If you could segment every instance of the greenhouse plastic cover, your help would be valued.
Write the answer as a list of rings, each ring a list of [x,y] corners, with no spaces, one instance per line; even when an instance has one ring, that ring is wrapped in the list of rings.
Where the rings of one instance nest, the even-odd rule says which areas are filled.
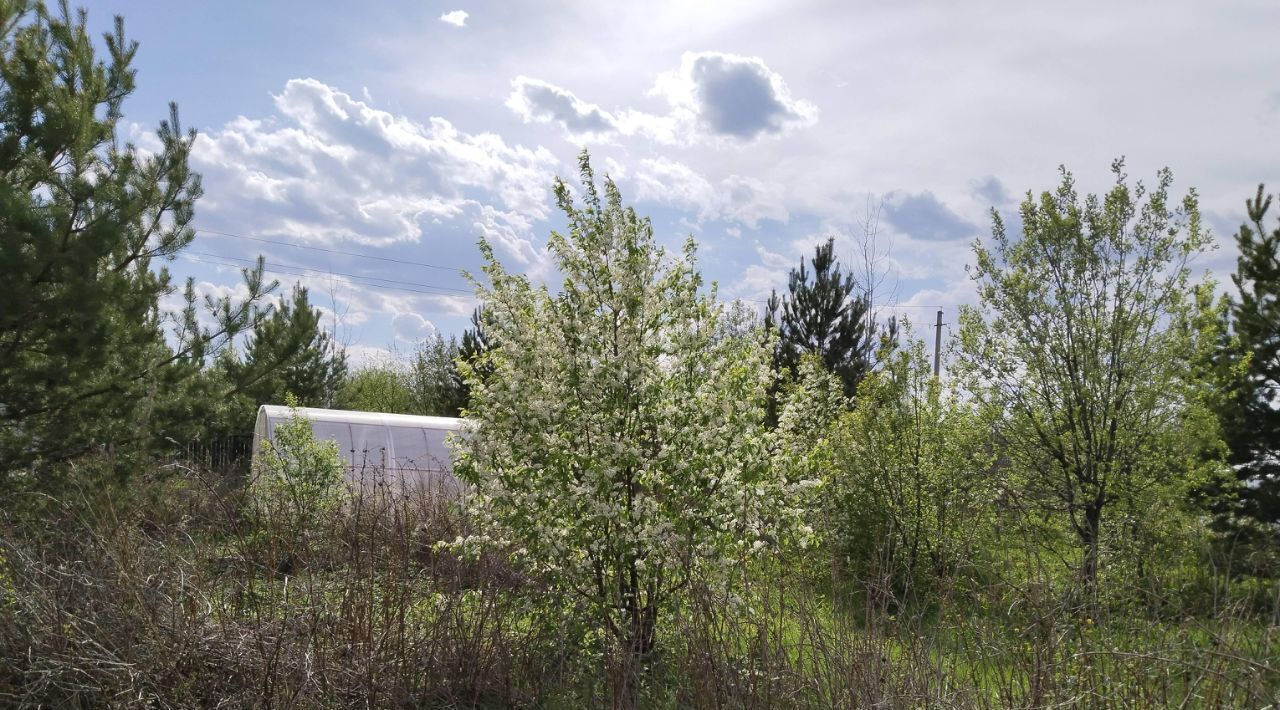
[[[317,439],[335,441],[348,469],[348,477],[355,482],[383,482],[394,485],[432,485],[457,491],[457,482],[453,475],[448,441],[450,434],[461,431],[463,420],[456,418],[310,408],[264,405],[259,410],[254,431],[253,454],[255,465],[267,442],[273,441],[276,426],[296,414],[309,421]]]

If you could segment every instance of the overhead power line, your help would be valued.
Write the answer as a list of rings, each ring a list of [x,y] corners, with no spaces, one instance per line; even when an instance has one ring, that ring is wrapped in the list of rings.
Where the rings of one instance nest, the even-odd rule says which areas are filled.
[[[333,249],[291,242],[231,233],[196,227],[195,231],[200,233],[246,240],[269,244],[309,250],[328,254],[348,256],[391,263],[462,273],[463,269],[459,267],[447,266],[422,262],[384,257],[357,252]]]
[[[206,234],[313,251],[327,254],[346,256],[389,263],[427,268],[464,274],[464,268],[373,255],[359,252],[326,248],[282,240],[278,240],[195,227],[196,232]],[[306,271],[314,274],[340,276],[353,279],[378,281],[392,284],[465,294],[472,294],[471,290],[346,273],[274,262],[269,262],[280,268]],[[196,251],[186,252],[219,259],[230,259],[251,263],[255,260]],[[942,306],[926,305],[889,305],[883,307],[889,310],[912,308],[942,309]],[[380,286],[376,284],[366,283],[361,285],[420,293],[432,293],[411,288],[398,289],[391,286]],[[736,300],[767,304],[766,299],[740,298]],[[222,266],[237,266],[223,262]],[[287,274],[310,276],[313,274]],[[196,261],[212,262],[192,258]]]
[[[343,271],[335,271],[331,269],[316,269],[310,266],[302,266],[295,264],[286,264],[282,261],[266,260],[266,264],[271,264],[288,269],[292,269],[300,271],[309,271],[317,275],[345,276],[349,279],[362,279],[372,281],[381,281],[388,284],[404,285],[411,287],[440,290],[455,293],[471,293],[471,290],[458,288],[444,287],[440,285],[419,283],[419,281],[404,281],[396,279],[386,279],[381,276],[367,276],[363,274],[349,274]],[[215,258],[229,258],[229,260],[246,262],[246,264],[257,264],[256,258],[247,258],[235,256],[220,255],[216,253],[188,251],[194,255]]]
[[[451,296],[456,294],[443,292],[439,290],[424,290],[402,285],[391,285],[361,281],[369,277],[355,276],[344,274],[307,269],[295,269],[285,265],[268,263],[264,267],[264,272],[278,275],[297,276],[312,278],[343,276],[353,280],[351,285],[395,291],[437,296]],[[190,261],[226,267],[243,268],[242,264],[224,260],[236,258],[230,257],[203,258],[188,252],[179,256]],[[461,294],[470,293],[465,291],[454,290]],[[425,285],[429,288],[439,289],[440,287]],[[241,262],[254,260],[235,259]]]
[[[468,294],[473,293],[470,290],[417,282],[392,279],[381,277],[349,273],[290,264],[268,259],[267,262],[280,267],[315,273],[321,275],[328,275],[341,276],[349,278],[376,281],[392,284],[401,285],[459,293]],[[256,263],[256,259],[251,259],[192,250],[187,253],[210,258],[228,259],[252,264]]]

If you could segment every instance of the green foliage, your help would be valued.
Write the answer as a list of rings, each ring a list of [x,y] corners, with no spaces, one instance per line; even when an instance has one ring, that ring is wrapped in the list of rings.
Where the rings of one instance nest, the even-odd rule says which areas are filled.
[[[766,338],[724,337],[722,307],[702,291],[691,239],[680,258],[671,259],[654,243],[651,223],[624,206],[616,185],[607,178],[600,194],[585,151],[580,159],[584,205],[576,205],[567,185],[557,180],[555,191],[570,228],[567,236],[552,232],[548,246],[564,282],[557,296],[502,268],[488,243],[480,241],[491,286],[480,288],[486,310],[485,327],[494,345],[473,362],[460,363],[473,397],[468,413],[474,429],[463,439],[456,470],[475,488],[469,503],[478,530],[471,543],[496,542],[512,553],[524,569],[559,591],[584,602],[588,621],[601,625],[629,654],[644,655],[652,648],[659,615],[692,582],[727,581],[741,574],[741,561],[780,538],[782,525],[768,513],[784,499],[782,483],[774,479],[764,424],[764,397],[770,374]],[[489,377],[476,376],[481,368],[491,368]]]
[[[469,393],[456,364],[457,359],[465,356],[454,337],[446,339],[438,333],[421,346],[413,361],[410,380],[413,393],[415,413],[437,416],[458,417],[467,404]],[[465,342],[472,331],[468,331],[464,336]],[[472,335],[472,348],[476,346]]]
[[[1106,512],[1114,506],[1129,507],[1167,485],[1184,492],[1221,468],[1211,455],[1219,438],[1211,416],[1214,392],[1209,359],[1220,338],[1220,306],[1213,301],[1211,283],[1192,284],[1189,261],[1209,247],[1211,237],[1202,227],[1194,190],[1177,207],[1169,203],[1170,172],[1161,170],[1155,190],[1129,186],[1120,160],[1113,164],[1116,185],[1103,197],[1078,198],[1072,177],[1064,168],[1061,187],[1036,199],[1029,194],[1021,206],[1022,238],[1011,238],[995,212],[992,249],[975,242],[976,265],[972,270],[982,305],[961,310],[962,372],[977,397],[1006,413],[997,438],[1021,478],[1015,486],[1022,497],[1048,514],[1063,516],[1080,541],[1080,573],[1092,592],[1106,535]]]
[[[396,413],[416,413],[414,392],[407,372],[393,363],[368,365],[350,374],[340,387],[335,400],[335,406],[340,409],[362,411]]]
[[[775,357],[777,365],[794,374],[803,353],[817,354],[826,367],[840,377],[846,396],[852,397],[861,379],[871,371],[877,343],[869,299],[854,293],[858,286],[852,274],[843,273],[835,254],[834,237],[824,244],[818,245],[811,261],[812,275],[802,258],[799,269],[790,270],[787,294],[779,298],[776,292],[770,296],[765,316],[765,327],[779,332]]]
[[[849,399],[843,395],[843,384],[838,376],[828,370],[816,354],[801,355],[795,377],[783,384],[777,422],[773,435],[775,473],[782,477],[793,493],[793,503],[804,511],[804,523],[798,543],[806,549],[815,537],[825,542],[829,539],[829,487],[838,458],[831,442],[832,433],[841,415],[849,409]],[[806,554],[801,550],[790,550],[789,555],[798,566],[825,565],[829,560],[815,560],[812,554]],[[817,570],[809,569],[804,574],[816,577]],[[829,553],[829,545],[822,545],[821,550]]]
[[[321,311],[310,304],[308,289],[296,285],[290,299],[284,300],[249,333],[243,356],[229,349],[217,363],[218,373],[230,394],[232,412],[228,425],[233,434],[251,431],[258,407],[264,404],[280,403],[289,395],[295,397],[299,406],[330,407],[347,371],[345,351],[336,344],[330,334],[323,328]]]
[[[1229,312],[1232,331],[1238,342],[1229,342],[1222,355],[1230,364],[1244,365],[1241,376],[1231,379],[1230,395],[1221,409],[1226,441],[1230,449],[1230,461],[1236,468],[1236,484],[1222,490],[1214,505],[1224,527],[1236,533],[1252,532],[1274,542],[1280,528],[1280,410],[1276,406],[1276,392],[1280,385],[1280,225],[1269,231],[1264,224],[1272,199],[1260,184],[1255,198],[1246,202],[1249,222],[1242,225],[1235,236],[1239,253],[1233,281],[1240,295],[1231,301]]]
[[[402,361],[390,361],[369,365],[351,374],[342,384],[335,399],[335,406],[342,409],[437,416],[458,417],[467,403],[468,389],[463,380],[456,361],[463,356],[457,340],[437,334],[422,343],[407,365]]]
[[[35,474],[38,484],[55,485],[62,475],[57,463],[107,448],[118,463],[164,438],[169,422],[152,419],[152,413],[193,416],[166,405],[204,361],[254,320],[253,304],[268,288],[261,282],[261,268],[245,273],[248,291],[245,302],[207,301],[216,326],[208,330],[197,325],[194,288],[188,283],[186,312],[162,314],[158,302],[173,290],[167,270],[156,263],[174,256],[192,241],[194,205],[201,192],[199,176],[189,170],[188,159],[196,134],[182,131],[175,106],[156,131],[157,151],[145,155],[116,135],[125,100],[134,90],[133,60],[138,45],[126,39],[121,21],[104,37],[105,61],[97,58],[84,13],[50,13],[42,2],[0,2],[0,220],[5,236],[0,242],[0,270],[7,282],[0,294],[0,485],[8,484],[20,469]],[[173,337],[166,343],[165,326]]]
[[[492,347],[487,328],[485,327],[486,315],[485,307],[481,305],[474,310],[471,316],[471,326],[464,331],[457,356],[468,363],[477,362],[480,355]],[[486,372],[477,370],[477,374],[484,376]],[[466,387],[465,381],[462,386]]]
[[[835,564],[836,583],[865,581],[900,598],[911,594],[922,598],[972,556],[992,513],[991,504],[1001,483],[994,469],[988,420],[977,403],[957,390],[954,378],[945,385],[933,376],[923,341],[911,340],[909,346],[885,356],[882,369],[864,379],[854,408],[840,419],[833,436],[833,467],[824,497],[829,525],[827,536]]]
[[[272,442],[265,442],[250,488],[256,526],[268,544],[267,548],[279,566],[287,560],[290,565],[308,551],[311,533],[323,521],[329,520],[342,504],[345,495],[344,476],[346,468],[334,441],[316,439],[310,422],[296,412],[297,398],[289,394],[287,404],[293,410],[290,417],[276,426]]]

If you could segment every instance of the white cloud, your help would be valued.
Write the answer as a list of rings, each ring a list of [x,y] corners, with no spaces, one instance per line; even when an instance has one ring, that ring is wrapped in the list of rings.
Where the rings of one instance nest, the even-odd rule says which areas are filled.
[[[764,135],[778,135],[792,128],[811,125],[818,120],[818,109],[811,102],[793,99],[786,82],[759,57],[749,57],[720,52],[685,52],[679,69],[661,75],[651,93],[664,97],[672,106],[676,116],[692,116],[700,129],[713,136],[749,142]]]
[[[783,77],[769,68],[762,59],[719,52],[685,52],[677,69],[660,74],[648,94],[664,98],[670,109],[663,115],[628,108],[613,112],[582,99],[569,90],[542,80],[519,75],[505,104],[526,122],[558,124],[572,140],[588,137],[604,139],[613,135],[646,137],[664,144],[690,145],[701,141],[716,146],[743,145],[767,136],[778,136],[794,128],[812,125],[818,118],[818,108],[808,101],[794,99]]]
[[[439,18],[440,21],[460,28],[465,27],[469,14],[465,11],[460,9],[444,13]]]
[[[512,83],[513,90],[504,104],[527,122],[556,123],[572,137],[598,136],[602,137],[619,129],[617,118],[598,106],[583,101],[571,92],[546,82],[520,75]]]
[[[699,220],[721,219],[742,224],[755,229],[763,219],[785,222],[790,215],[782,201],[782,187],[756,178],[732,175],[714,184],[685,164],[665,157],[641,160],[632,179],[636,187],[636,199],[696,210]]]
[[[338,92],[246,82],[183,106],[213,121],[219,151],[196,156],[206,187],[197,218],[211,227],[249,234],[276,229],[283,239],[398,255],[422,261],[474,266],[474,237],[484,233],[511,267],[538,269],[551,211],[548,189],[554,171],[573,181],[572,154],[584,143],[630,199],[641,193],[662,235],[696,228],[707,279],[767,293],[812,246],[792,246],[826,225],[855,225],[866,197],[901,191],[882,216],[903,298],[962,299],[963,265],[973,258],[959,222],[972,224],[979,239],[990,234],[989,206],[1010,214],[1026,190],[1053,189],[1059,162],[1075,170],[1082,193],[1107,189],[1109,160],[1126,154],[1135,180],[1168,163],[1177,174],[1176,193],[1196,185],[1204,206],[1234,225],[1257,182],[1280,183],[1274,132],[1280,117],[1267,33],[1280,17],[1280,4],[1260,3],[1226,14],[1186,0],[1155,16],[1144,8],[1087,3],[1110,20],[1091,24],[1077,7],[1025,4],[992,14],[941,4],[924,18],[909,7],[825,4],[800,12],[786,3],[661,2],[611,6],[534,1],[459,28],[439,28],[441,45],[423,48],[422,25],[461,5],[419,9],[420,19],[391,26],[357,10],[333,37],[288,47],[291,64],[328,72],[335,37],[372,50],[353,53],[349,102]],[[355,337],[378,345],[392,342],[391,317],[415,311],[446,331],[462,329],[468,296],[409,294],[342,287],[367,320]],[[180,94],[192,60],[150,54],[139,55],[157,93]],[[273,89],[289,106],[251,111],[237,123],[223,117],[224,106],[250,106]],[[476,61],[442,61],[466,49],[456,44],[483,31],[486,50]],[[537,145],[567,135],[573,144],[555,144],[559,164]],[[425,138],[451,146],[437,155],[418,148]],[[233,283],[236,275],[197,273],[200,278]],[[783,261],[775,265],[753,250],[756,243]],[[144,147],[159,147],[143,133],[131,138]],[[391,277],[428,282],[428,274]],[[1202,100],[1184,101],[1193,88]]]
[[[959,216],[928,190],[917,193],[898,192],[889,194],[883,204],[884,217],[895,229],[916,239],[926,241],[950,241],[962,239],[971,239],[980,233],[979,226]]]
[[[435,335],[436,329],[432,323],[417,313],[408,312],[396,314],[392,319],[392,328],[396,339],[411,344],[415,345],[426,339]]]
[[[434,117],[422,122],[377,109],[315,79],[293,79],[274,100],[278,115],[265,119],[239,118],[198,138],[192,161],[204,176],[206,195],[200,206],[215,212],[230,232],[252,223],[259,234],[279,234],[295,240],[327,245],[346,243],[370,246],[421,241],[426,225],[455,223],[463,228],[479,215],[498,212],[525,230],[506,242],[521,259],[528,259],[531,223],[547,218],[550,206],[549,188],[558,163],[546,149],[511,145],[495,134],[466,134],[444,118]]]

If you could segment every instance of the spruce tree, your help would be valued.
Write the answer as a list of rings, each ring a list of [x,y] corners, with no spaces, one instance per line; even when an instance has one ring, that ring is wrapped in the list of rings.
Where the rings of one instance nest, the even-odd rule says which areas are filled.
[[[415,357],[410,375],[415,413],[436,416],[458,417],[466,405],[469,392],[456,363],[461,354],[461,349],[456,338],[452,336],[447,339],[438,334],[422,344]]]
[[[1272,530],[1280,523],[1280,408],[1280,308],[1280,224],[1268,231],[1263,222],[1273,201],[1259,184],[1256,198],[1246,201],[1248,221],[1239,228],[1236,237],[1239,253],[1236,272],[1232,277],[1239,295],[1230,302],[1231,327],[1238,342],[1238,352],[1250,355],[1247,369],[1236,385],[1222,415],[1224,433],[1239,486],[1219,498],[1215,507],[1223,522],[1239,531],[1244,529],[1239,523],[1254,522]]]
[[[249,297],[244,303],[210,302],[217,327],[201,327],[195,315],[195,289],[188,287],[188,311],[171,317],[160,310],[159,301],[174,290],[163,264],[191,242],[194,205],[201,192],[199,177],[187,165],[195,133],[182,131],[175,106],[155,134],[159,148],[146,155],[117,137],[123,102],[134,90],[136,43],[126,40],[121,18],[104,38],[105,60],[97,58],[84,11],[51,13],[42,3],[8,0],[0,3],[0,268],[6,284],[0,291],[0,487],[19,478],[53,483],[65,469],[57,463],[95,451],[107,451],[121,464],[126,451],[144,451],[162,429],[150,420],[157,410],[183,411],[167,402],[199,365],[253,320],[253,304],[265,290],[260,268],[247,274]]]
[[[869,299],[855,293],[858,286],[853,275],[843,272],[835,256],[834,237],[817,246],[809,267],[802,258],[799,268],[790,271],[787,293],[780,297],[773,292],[766,307],[765,328],[777,330],[779,337],[775,354],[775,366],[793,373],[803,353],[813,353],[819,356],[826,367],[840,378],[846,396],[853,396],[859,383],[873,367],[876,344],[874,323]]]
[[[480,355],[487,351],[491,346],[486,328],[484,324],[485,316],[485,310],[483,306],[478,306],[471,315],[471,327],[465,330],[463,334],[459,353],[462,358],[469,362],[474,360]]]

